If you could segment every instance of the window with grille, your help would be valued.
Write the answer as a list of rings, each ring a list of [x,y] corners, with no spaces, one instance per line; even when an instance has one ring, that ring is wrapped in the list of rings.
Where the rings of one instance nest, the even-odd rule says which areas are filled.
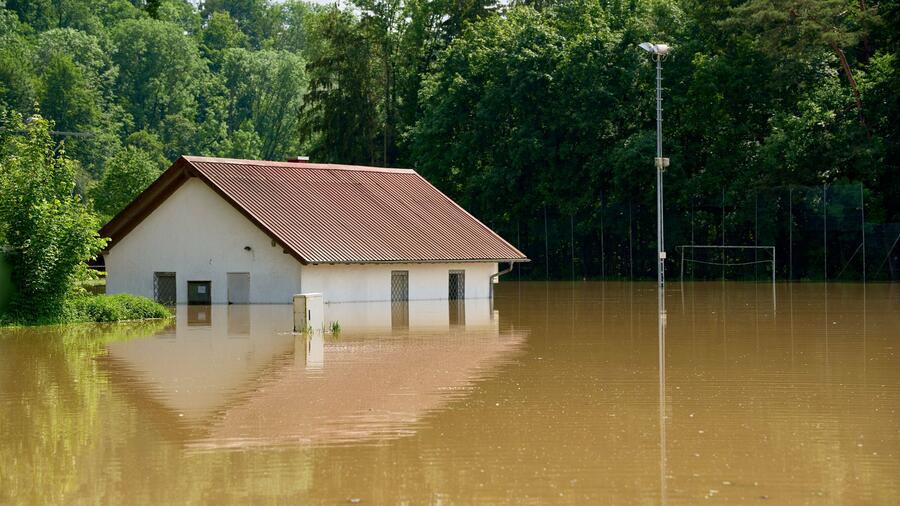
[[[449,274],[449,289],[448,298],[451,300],[465,299],[465,272],[461,270],[452,270]]]
[[[391,276],[391,301],[397,302],[398,301],[408,301],[408,294],[409,278],[408,271],[392,271]]]
[[[174,272],[154,272],[154,299],[161,304],[170,306],[176,304],[176,277]]]

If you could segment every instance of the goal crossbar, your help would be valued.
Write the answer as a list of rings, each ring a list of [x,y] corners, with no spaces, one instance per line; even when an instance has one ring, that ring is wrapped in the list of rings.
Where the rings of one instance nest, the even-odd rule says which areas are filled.
[[[680,270],[681,281],[683,281],[684,275],[684,266],[686,261],[684,253],[686,249],[710,249],[717,250],[738,249],[761,250],[767,251],[771,254],[771,258],[763,260],[756,260],[748,262],[716,262],[691,259],[686,260],[695,263],[720,266],[741,266],[761,264],[771,264],[771,275],[772,283],[775,284],[775,260],[776,254],[774,246],[744,245],[678,245],[675,250],[680,250],[681,257]]]

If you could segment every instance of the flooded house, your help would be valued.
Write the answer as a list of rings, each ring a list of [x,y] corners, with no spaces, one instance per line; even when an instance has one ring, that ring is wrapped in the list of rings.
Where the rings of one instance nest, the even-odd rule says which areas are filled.
[[[107,293],[128,293],[146,296],[164,303],[214,304],[289,303],[294,293],[322,292],[325,302],[393,301],[489,298],[493,283],[516,262],[528,261],[525,255],[438,190],[414,170],[313,163],[303,159],[281,162],[183,156],[101,230],[101,235],[112,239],[103,253],[107,275]]]

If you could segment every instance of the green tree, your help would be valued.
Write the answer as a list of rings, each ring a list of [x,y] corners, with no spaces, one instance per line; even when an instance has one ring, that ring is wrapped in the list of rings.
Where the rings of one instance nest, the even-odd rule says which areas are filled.
[[[208,121],[216,124],[222,120],[218,114],[223,105],[214,98],[222,94],[201,56],[196,42],[179,27],[171,23],[149,19],[123,21],[112,30],[113,58],[119,69],[115,87],[117,95],[129,117],[133,130],[147,129],[158,134],[166,149],[166,157],[173,158],[215,141],[204,137],[204,132],[213,132],[214,137],[219,135],[217,127],[203,124]]]
[[[67,137],[67,154],[81,163],[83,168],[93,177],[99,176],[103,161],[110,151],[116,150],[120,144],[118,135],[122,128],[122,108],[116,103],[112,93],[117,70],[104,50],[98,37],[70,28],[48,30],[40,34],[36,42],[34,58],[34,66],[40,79],[40,102],[43,115],[54,122],[57,130],[73,132],[77,135]]]
[[[159,176],[160,172],[157,164],[148,153],[138,147],[128,146],[113,155],[106,161],[103,176],[91,192],[95,208],[106,221],[120,211],[155,180]]]
[[[242,48],[248,46],[248,38],[240,29],[237,24],[226,11],[217,11],[212,13],[202,34],[202,48],[204,53],[207,57],[218,65],[221,65],[224,50],[232,48]]]
[[[10,308],[16,317],[32,321],[62,319],[67,297],[79,288],[86,271],[85,262],[96,256],[107,242],[96,234],[100,223],[91,210],[75,192],[75,163],[66,157],[62,148],[58,152],[49,132],[51,124],[38,116],[26,124],[18,113],[3,112],[0,141],[0,236],[5,238],[7,259],[12,268],[12,277],[16,292]]]
[[[129,134],[125,140],[125,145],[131,147],[137,148],[147,154],[160,171],[168,167],[170,161],[165,157],[163,143],[155,133],[145,130],[141,130]]]
[[[60,1],[38,0],[6,0],[6,8],[16,12],[22,22],[27,23],[39,31],[55,28],[74,28],[91,33],[99,33],[102,29],[102,23],[97,14],[97,9],[105,2],[94,2],[90,0],[74,0]]]
[[[21,23],[13,12],[2,8],[0,12],[0,103],[19,110],[26,110],[32,106],[36,98],[37,79],[34,73],[31,56],[34,50],[27,36],[30,28],[27,24]]]
[[[318,160],[351,163],[374,163],[379,150],[376,141],[378,130],[377,99],[375,85],[375,71],[372,59],[372,49],[368,41],[359,29],[358,21],[349,13],[333,7],[318,13],[311,24],[313,32],[319,43],[308,65],[310,85],[303,106],[302,134],[310,147],[310,155]]]
[[[83,74],[68,55],[54,55],[47,65],[44,77],[44,84],[41,96],[42,109],[55,123],[62,130],[76,131],[93,123],[99,115],[99,98],[94,90],[88,87]]]
[[[796,58],[809,58],[812,53],[826,49],[834,53],[853,92],[860,119],[864,123],[862,98],[846,50],[858,44],[867,37],[867,30],[879,20],[874,11],[866,8],[866,4],[863,0],[856,5],[843,0],[750,0],[736,8],[728,22],[739,25],[758,35],[760,42],[765,51],[778,52]]]
[[[266,159],[279,159],[290,155],[297,146],[300,111],[307,85],[305,69],[306,62],[301,56],[285,51],[268,50],[252,51],[241,49],[231,49],[225,53],[222,71],[230,95],[231,111],[229,117],[233,130],[251,125],[260,141],[260,156]]]
[[[281,21],[280,17],[281,9],[272,5],[266,0],[207,0],[203,5],[203,12],[208,20],[215,12],[227,12],[231,18],[235,20],[240,28],[248,37],[252,46],[258,49],[267,46],[280,28]]]
[[[319,7],[315,4],[311,4],[301,0],[288,0],[279,6],[282,23],[281,29],[277,32],[274,42],[274,48],[302,53],[308,56],[309,46],[316,42],[309,32],[308,24],[312,21],[307,17]]]

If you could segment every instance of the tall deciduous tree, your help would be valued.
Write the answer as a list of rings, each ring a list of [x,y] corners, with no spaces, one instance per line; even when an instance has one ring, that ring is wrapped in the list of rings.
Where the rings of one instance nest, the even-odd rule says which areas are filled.
[[[157,164],[145,150],[133,146],[129,146],[114,154],[105,162],[103,175],[99,182],[91,191],[95,207],[104,219],[109,219],[120,211],[155,180],[160,175],[160,170]]]
[[[265,159],[282,159],[293,154],[298,147],[300,110],[307,87],[305,61],[301,56],[285,51],[268,50],[254,51],[233,48],[225,53],[222,72],[225,77],[231,100],[230,122],[234,131],[250,125],[260,141],[259,156]]]
[[[0,237],[4,237],[7,249],[6,256],[12,268],[12,277],[16,293],[12,302],[12,313],[33,320],[60,318],[66,297],[76,289],[85,273],[85,263],[99,252],[106,242],[97,235],[99,221],[75,191],[75,164],[56,145],[49,133],[50,122],[35,116],[26,124],[19,114],[3,111],[0,116],[0,193]]]
[[[320,41],[308,64],[310,84],[303,108],[302,130],[305,140],[310,146],[310,155],[319,160],[352,163],[374,164],[379,151],[376,142],[378,123],[375,80],[377,70],[373,65],[373,51],[369,42],[359,29],[358,22],[352,14],[331,7],[316,15],[312,25],[315,35]]]
[[[853,93],[860,120],[865,124],[862,99],[846,50],[856,45],[867,37],[867,31],[878,19],[874,11],[866,8],[865,0],[855,4],[842,0],[750,0],[736,8],[729,22],[740,25],[759,34],[759,42],[768,50],[802,58],[811,58],[810,53],[824,48],[832,52],[835,56]]]

